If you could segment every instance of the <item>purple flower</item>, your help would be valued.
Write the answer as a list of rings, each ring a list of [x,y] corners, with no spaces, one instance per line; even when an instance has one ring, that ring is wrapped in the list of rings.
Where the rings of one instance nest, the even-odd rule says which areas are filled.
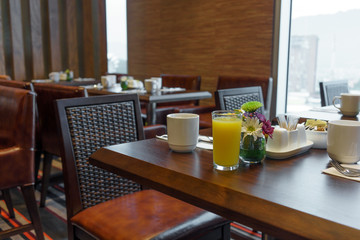
[[[263,114],[255,112],[256,117],[260,120],[259,121],[264,123],[266,120],[265,116]]]
[[[264,121],[262,127],[263,132],[265,136],[270,136],[270,138],[272,138],[273,130],[274,132],[274,127],[271,126],[271,122],[268,120],[266,121]]]

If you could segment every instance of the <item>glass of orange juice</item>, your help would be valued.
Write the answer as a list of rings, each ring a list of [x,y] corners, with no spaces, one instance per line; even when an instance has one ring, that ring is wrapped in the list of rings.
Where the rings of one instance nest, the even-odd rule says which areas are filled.
[[[213,145],[213,160],[215,169],[220,170],[228,171],[237,169],[239,165],[239,161],[240,143],[241,137],[242,115],[241,113],[236,113],[230,110],[218,110],[212,112],[212,123]]]

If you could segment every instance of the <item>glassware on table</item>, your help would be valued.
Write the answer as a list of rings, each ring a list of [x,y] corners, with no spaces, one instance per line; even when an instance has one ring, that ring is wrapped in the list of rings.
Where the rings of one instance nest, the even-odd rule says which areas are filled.
[[[213,143],[213,158],[214,168],[218,170],[223,170],[228,171],[237,169],[239,165],[239,156],[241,135],[242,117],[242,113],[236,113],[230,110],[218,110],[212,112],[212,121]]]
[[[240,148],[240,159],[244,162],[250,164],[257,164],[262,163],[266,156],[266,141],[264,136],[260,137],[257,137],[255,141],[254,136],[248,135],[244,137],[244,133],[242,133],[241,138],[242,138]]]

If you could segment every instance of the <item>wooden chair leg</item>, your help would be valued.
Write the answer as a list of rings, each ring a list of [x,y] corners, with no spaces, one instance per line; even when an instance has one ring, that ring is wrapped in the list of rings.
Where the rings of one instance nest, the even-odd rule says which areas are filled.
[[[6,190],[2,190],[2,192],[3,198],[5,202],[8,209],[9,214],[10,218],[15,218],[15,216],[12,202],[9,189],[4,189]]]
[[[42,152],[38,150],[36,150],[35,153],[35,184],[36,186],[39,181],[38,178],[38,174],[40,166],[41,160]]]
[[[24,198],[30,217],[33,226],[38,240],[44,240],[44,236],[40,219],[38,208],[36,204],[34,186],[32,185],[25,185],[27,186],[22,186],[21,188]]]
[[[45,205],[47,191],[49,186],[51,173],[51,169],[52,163],[53,155],[49,154],[50,153],[46,153],[44,154],[43,165],[43,170],[42,183],[41,192],[40,207],[44,207]]]

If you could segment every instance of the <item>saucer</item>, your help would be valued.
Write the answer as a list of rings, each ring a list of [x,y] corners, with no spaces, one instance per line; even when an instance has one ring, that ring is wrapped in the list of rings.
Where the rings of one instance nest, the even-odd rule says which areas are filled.
[[[277,159],[285,159],[299,154],[303,153],[307,151],[312,147],[314,143],[312,141],[308,140],[307,141],[304,145],[295,148],[289,149],[285,149],[281,151],[275,151],[270,149],[266,149],[266,155],[268,158]]]

